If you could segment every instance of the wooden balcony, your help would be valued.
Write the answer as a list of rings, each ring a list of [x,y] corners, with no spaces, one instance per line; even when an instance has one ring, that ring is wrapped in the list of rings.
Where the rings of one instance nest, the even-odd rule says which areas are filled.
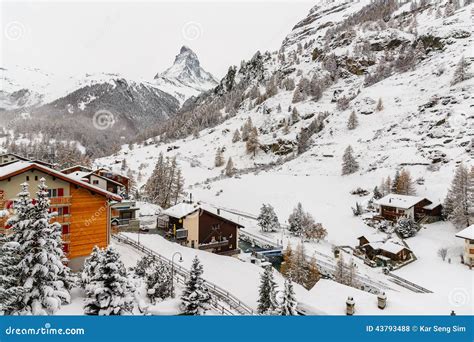
[[[50,202],[51,206],[69,205],[71,202],[71,196],[65,196],[61,197],[54,197],[50,198]]]
[[[51,218],[51,222],[55,222],[63,224],[66,223],[70,223],[71,219],[71,215],[63,215],[59,216],[55,216]]]
[[[228,240],[225,240],[221,241],[213,241],[209,243],[200,244],[199,247],[200,250],[212,249],[215,248],[227,246],[229,243],[229,241]]]

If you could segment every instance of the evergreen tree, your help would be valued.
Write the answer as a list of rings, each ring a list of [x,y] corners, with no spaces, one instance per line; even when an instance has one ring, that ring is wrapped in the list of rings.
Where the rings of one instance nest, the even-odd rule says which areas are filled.
[[[258,224],[263,232],[271,232],[276,231],[280,229],[280,224],[278,220],[278,218],[275,212],[273,207],[269,204],[263,204],[260,210],[260,214],[257,218]]]
[[[394,178],[391,184],[390,192],[396,194],[398,193],[398,185],[400,181],[400,172],[397,170],[395,174]]]
[[[255,156],[258,148],[259,146],[258,132],[255,126],[251,130],[246,143],[246,149],[247,153],[252,154]]]
[[[473,171],[469,172],[462,162],[457,168],[450,188],[444,203],[443,212],[445,217],[453,223],[456,227],[461,228],[467,227],[474,223],[474,217],[470,211],[472,207],[472,182]]]
[[[60,308],[62,303],[67,303],[71,300],[68,290],[70,286],[70,269],[63,264],[66,259],[63,252],[62,231],[59,223],[49,223],[52,216],[49,212],[50,204],[45,178],[41,178],[36,198],[36,204],[28,207],[23,215],[29,216],[29,220],[14,223],[22,225],[21,231],[24,242],[20,243],[20,252],[22,256],[19,266],[21,271],[18,275],[21,285],[26,290],[21,300],[25,306],[25,313],[30,313],[34,315],[43,315],[52,314]],[[26,209],[21,207],[20,212]]]
[[[355,172],[359,169],[359,165],[354,156],[353,155],[353,150],[351,146],[349,145],[346,149],[343,155],[342,174],[342,175],[346,175],[351,174]]]
[[[232,143],[235,143],[241,140],[241,136],[240,135],[239,130],[235,130],[232,140]]]
[[[308,148],[309,147],[310,139],[310,135],[307,129],[303,128],[301,128],[300,132],[297,137],[297,153],[300,154],[304,153]]]
[[[172,296],[172,292],[175,290],[171,288],[172,281],[171,276],[171,269],[169,265],[159,260],[154,260],[145,271],[145,282],[147,290],[147,295],[153,305],[159,300],[163,300],[167,298]]]
[[[400,218],[397,222],[397,223],[395,227],[395,231],[399,234],[401,238],[405,239],[413,236],[417,233],[420,228],[420,226],[410,218]]]
[[[467,60],[466,60],[464,56],[462,56],[459,61],[454,72],[453,78],[451,82],[451,86],[464,81],[473,77],[473,76],[469,71],[469,64]]]
[[[379,190],[378,186],[375,186],[373,192],[373,198],[377,200],[383,197],[383,195],[381,191]]]
[[[264,271],[261,275],[261,283],[259,289],[259,295],[257,312],[260,314],[273,314],[277,308],[276,299],[276,284],[274,280],[271,266],[267,266]]]
[[[89,257],[85,259],[83,269],[81,275],[81,282],[83,289],[90,283],[94,276],[98,273],[100,268],[102,264],[103,255],[103,251],[98,246],[94,246],[92,252]]]
[[[293,210],[288,219],[289,226],[288,229],[292,234],[299,236],[303,234],[303,223],[305,218],[305,214],[303,210],[302,205],[301,203],[298,203],[296,207]]]
[[[111,245],[101,252],[102,256],[100,262],[94,269],[94,273],[85,287],[86,298],[84,309],[84,313],[88,315],[99,315],[103,316],[116,315],[124,315],[131,314],[134,306],[134,288],[127,276],[127,272],[118,252]]]
[[[225,175],[228,177],[232,177],[235,173],[235,168],[231,157],[229,157],[229,158],[226,165],[225,170]]]
[[[144,278],[146,275],[147,270],[154,262],[155,264],[155,257],[152,255],[145,255],[139,260],[138,261],[135,267],[131,268],[131,270],[134,274],[135,277]]]
[[[21,259],[20,246],[17,242],[13,242],[7,237],[2,237],[0,241],[0,315],[10,315],[19,313],[23,310],[23,305],[21,301],[25,291],[24,287],[20,285],[17,275],[21,272],[19,265]]]
[[[293,316],[297,315],[296,309],[297,305],[297,300],[296,302],[295,294],[293,289],[293,285],[291,281],[291,279],[285,279],[285,283],[284,287],[283,296],[281,302],[279,303],[278,310],[278,314],[282,316]]]
[[[358,121],[357,116],[355,112],[356,111],[352,111],[349,117],[347,124],[347,128],[350,130],[351,130],[355,129],[358,125]]]
[[[216,167],[220,167],[224,165],[224,161],[223,150],[222,148],[217,148],[216,154],[215,157],[215,165]]]
[[[201,315],[205,313],[208,309],[209,303],[211,299],[210,295],[207,289],[204,285],[202,277],[203,272],[203,268],[197,256],[193,260],[188,280],[187,281],[181,298],[182,302],[182,306],[183,314],[188,315]]]

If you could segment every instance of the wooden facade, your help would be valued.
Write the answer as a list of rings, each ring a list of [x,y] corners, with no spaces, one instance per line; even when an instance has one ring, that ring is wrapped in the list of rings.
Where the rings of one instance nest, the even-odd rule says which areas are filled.
[[[89,255],[95,245],[105,247],[109,244],[110,222],[110,201],[121,201],[120,196],[110,193],[51,169],[38,164],[26,163],[22,164],[18,161],[18,166],[9,165],[13,172],[4,172],[0,177],[0,205],[4,208],[8,208],[9,215],[14,215],[14,205],[10,205],[15,199],[17,194],[20,190],[20,184],[26,181],[30,184],[30,190],[33,194],[40,179],[45,177],[51,204],[50,211],[57,213],[51,222],[57,222],[62,226],[63,240],[63,248],[72,268],[79,269],[82,265],[83,260]],[[7,217],[3,217],[3,227]]]

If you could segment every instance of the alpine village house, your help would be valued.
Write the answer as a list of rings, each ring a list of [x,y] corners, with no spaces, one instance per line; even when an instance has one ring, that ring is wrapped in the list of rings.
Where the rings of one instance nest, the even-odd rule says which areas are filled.
[[[238,229],[244,227],[224,216],[219,209],[208,207],[198,203],[183,202],[171,207],[164,211],[158,221],[158,228],[164,230],[166,236],[181,244],[189,247],[224,255],[234,255],[239,253],[238,242]]]
[[[379,216],[390,221],[396,221],[400,218],[409,218],[417,222],[426,223],[440,220],[442,207],[440,203],[433,202],[423,197],[394,194],[388,194],[375,202],[379,209]]]
[[[32,198],[35,193],[40,179],[44,178],[48,187],[51,206],[51,210],[58,213],[51,221],[61,223],[64,243],[63,248],[69,260],[68,265],[74,270],[79,270],[82,266],[85,259],[96,245],[102,248],[109,245],[111,230],[120,226],[127,228],[133,223],[139,223],[135,218],[136,209],[133,202],[125,200],[123,185],[111,179],[97,175],[81,166],[83,174],[64,173],[49,167],[44,163],[29,161],[25,158],[15,158],[12,161],[10,157],[1,159],[0,168],[0,204],[2,212],[0,219],[0,233],[8,233],[7,220],[14,212],[15,198],[21,190],[21,184],[27,181]]]

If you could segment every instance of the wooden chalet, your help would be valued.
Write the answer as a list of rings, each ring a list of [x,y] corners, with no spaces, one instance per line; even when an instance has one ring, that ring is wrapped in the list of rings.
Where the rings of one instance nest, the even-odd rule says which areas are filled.
[[[9,216],[14,214],[15,200],[21,189],[21,184],[25,182],[29,183],[31,196],[34,197],[40,179],[44,178],[49,189],[51,209],[58,214],[52,221],[60,223],[62,227],[63,237],[63,248],[69,260],[69,264],[72,269],[77,270],[81,268],[84,260],[90,253],[95,245],[105,247],[109,244],[111,223],[111,211],[110,206],[112,202],[121,202],[121,197],[113,193],[37,163],[20,161],[0,167],[0,205],[4,214],[0,221],[0,228],[8,233],[8,227],[4,226]]]
[[[99,168],[99,169],[93,171],[95,174],[106,178],[116,182],[124,186],[126,194],[127,193],[128,194],[130,190],[130,180],[128,177],[116,172],[114,172],[108,169],[103,168]]]
[[[440,203],[433,202],[426,198],[422,197],[393,194],[388,194],[375,202],[379,209],[379,215],[387,220],[396,221],[400,218],[410,218],[417,222],[424,220],[432,222],[440,220],[442,207]]]
[[[12,162],[21,161],[29,161],[29,159],[14,153],[3,153],[5,154],[0,154],[0,166],[12,163]]]
[[[457,233],[455,236],[464,239],[464,244],[463,263],[467,265],[472,269],[474,265],[474,224],[473,224]]]
[[[394,242],[390,240],[385,241],[380,239],[376,237],[371,237],[361,236],[357,239],[359,240],[359,244],[358,248],[363,251],[368,259],[377,261],[377,264],[385,266],[406,261],[412,258],[412,253],[410,249],[404,245],[399,243]]]
[[[231,255],[239,253],[238,242],[238,230],[243,226],[222,215],[219,209],[209,207],[205,207],[201,204],[189,203],[184,202],[176,205],[164,211],[165,223],[160,226],[167,231],[167,234],[179,242],[189,247],[208,251],[219,254]]]

